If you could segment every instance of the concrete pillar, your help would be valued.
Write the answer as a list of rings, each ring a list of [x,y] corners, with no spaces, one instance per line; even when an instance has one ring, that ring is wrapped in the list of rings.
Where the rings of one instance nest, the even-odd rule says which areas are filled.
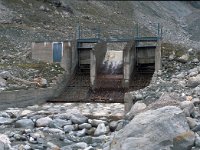
[[[133,71],[135,64],[135,42],[133,41],[130,42],[129,41],[123,51],[123,66],[124,64],[123,69],[123,81],[122,86],[125,88],[129,88],[129,84],[131,83],[129,83],[131,75]]]
[[[96,58],[94,49],[93,48],[90,52],[90,78],[91,88],[94,89],[95,89],[96,83]]]
[[[65,63],[66,67],[66,70],[67,74],[71,74],[72,62],[72,47],[70,42],[66,42],[64,48],[65,48],[64,55],[63,54],[64,59],[66,59]]]
[[[157,43],[157,45],[155,51],[155,71],[157,71],[161,69],[161,43],[160,39]]]

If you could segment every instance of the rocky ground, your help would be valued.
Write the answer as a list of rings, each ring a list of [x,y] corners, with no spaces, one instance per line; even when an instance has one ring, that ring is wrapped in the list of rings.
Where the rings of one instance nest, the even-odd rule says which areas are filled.
[[[99,149],[103,149],[105,143],[109,141],[110,137],[114,131],[119,131],[126,123],[126,121],[122,119],[123,115],[123,104],[89,104],[91,103],[83,104],[49,104],[51,103],[40,106],[36,105],[25,108],[11,108],[0,112],[0,149],[7,150],[5,149],[18,150],[25,150],[38,149],[42,150],[46,149],[51,150],[72,150],[83,149],[88,150]]]
[[[59,41],[70,39],[74,36],[77,22],[86,27],[98,25],[104,30],[104,36],[107,36],[108,30],[115,28],[126,29],[134,28],[138,22],[142,27],[142,31],[148,34],[155,29],[152,24],[160,22],[163,26],[162,61],[162,69],[154,75],[153,79],[151,84],[145,88],[138,91],[130,92],[131,98],[135,103],[131,110],[123,119],[119,118],[99,117],[95,119],[81,112],[77,112],[77,107],[73,111],[65,104],[57,104],[59,105],[48,104],[41,106],[30,106],[26,108],[10,108],[0,112],[0,149],[11,149],[15,150],[34,149],[62,150],[81,149],[89,150],[96,149],[129,150],[134,147],[134,150],[155,150],[159,149],[172,150],[196,150],[200,149],[200,117],[199,105],[200,85],[199,24],[199,2],[175,2],[171,1],[167,2],[145,2],[139,1],[131,2],[99,1],[43,0],[31,1],[33,0],[0,0],[0,91],[34,87],[47,87],[57,75],[64,70],[57,64],[52,64],[31,60],[31,42],[38,41]],[[114,111],[108,107],[108,114]],[[117,47],[111,47],[111,49],[116,51]],[[93,106],[92,113],[97,107]],[[106,111],[101,108],[97,111]],[[87,107],[80,107],[86,110]]]
[[[47,81],[47,83],[51,82],[54,75],[60,74],[60,68],[56,69],[56,64],[51,65],[43,63],[41,67],[45,68],[45,74],[41,73],[39,74],[40,71],[35,70],[34,64],[40,65],[40,62],[31,61],[31,42],[40,41],[61,41],[75,38],[77,23],[84,27],[98,26],[101,28],[102,36],[103,38],[110,36],[114,33],[118,35],[130,35],[132,29],[134,34],[135,32],[137,23],[140,23],[142,35],[144,34],[148,35],[156,32],[155,24],[160,22],[163,26],[163,41],[181,45],[185,47],[198,49],[199,41],[198,35],[199,23],[199,2],[193,2],[146,2],[128,1],[124,2],[116,1],[103,1],[53,0],[38,0],[33,2],[32,0],[0,0],[0,56],[1,60],[0,65],[0,72],[7,71],[14,77],[26,80],[32,82],[33,75],[39,75]],[[1,90],[10,90],[18,88],[28,88],[29,85],[19,82],[15,80],[16,84],[5,86],[0,86]],[[111,45],[109,49],[118,50],[119,45]],[[22,63],[29,63],[23,67]],[[53,76],[48,75],[53,74]]]
[[[166,54],[162,61],[162,69],[155,73],[150,85],[143,89],[129,93],[129,100],[135,101],[135,103],[129,112],[125,116],[126,119],[130,121],[123,129],[116,133],[108,145],[106,149],[121,150],[127,150],[134,147],[134,150],[156,150],[161,149],[172,150],[196,150],[200,149],[199,141],[200,137],[199,130],[200,132],[200,122],[199,118],[200,114],[199,84],[200,84],[199,74],[200,72],[199,67],[200,63],[198,59],[198,56],[192,48],[179,55],[176,50],[169,55]]]

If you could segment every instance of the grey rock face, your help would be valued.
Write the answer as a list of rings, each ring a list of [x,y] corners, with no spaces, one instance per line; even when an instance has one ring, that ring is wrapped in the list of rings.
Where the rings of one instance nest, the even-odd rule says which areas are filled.
[[[194,146],[195,136],[194,132],[190,131],[189,131],[182,133],[173,139],[173,150],[188,150],[192,148]]]
[[[30,129],[34,128],[34,122],[30,119],[22,119],[17,121],[16,120],[15,127],[18,128],[32,128]]]
[[[129,150],[133,148],[134,146],[134,150],[157,149],[168,149],[172,146],[172,142],[173,138],[184,132],[188,131],[189,129],[189,125],[188,127],[187,121],[184,114],[180,108],[173,106],[167,106],[154,110],[149,110],[145,112],[141,113],[137,115],[131,120],[129,124],[128,124],[114,136],[110,149],[113,150]]]

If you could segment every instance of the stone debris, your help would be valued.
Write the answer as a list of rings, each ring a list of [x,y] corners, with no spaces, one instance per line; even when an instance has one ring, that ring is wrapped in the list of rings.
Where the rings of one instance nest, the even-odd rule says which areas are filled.
[[[73,102],[71,105],[67,104],[63,107],[63,104],[54,104],[50,103],[39,106],[30,106],[26,108],[9,108],[6,110],[0,112],[0,131],[4,133],[3,135],[7,136],[11,146],[11,150],[20,149],[53,149],[57,150],[64,149],[62,150],[70,149],[86,149],[90,150],[103,149],[106,142],[109,141],[110,137],[114,132],[120,122],[116,120],[115,121],[106,116],[96,116],[96,118],[89,118],[89,116],[84,116],[88,113],[83,111],[84,112],[78,111],[89,105],[91,109],[99,111],[103,105],[107,109],[111,108],[113,109],[117,108],[117,104],[102,104],[94,105],[89,103],[80,105],[75,111]],[[119,103],[118,110],[123,110],[122,104]],[[0,146],[5,144],[0,139]]]

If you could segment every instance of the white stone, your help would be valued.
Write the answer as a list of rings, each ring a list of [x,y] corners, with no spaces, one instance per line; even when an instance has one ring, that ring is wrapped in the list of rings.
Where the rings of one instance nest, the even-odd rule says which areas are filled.
[[[45,118],[41,118],[36,121],[36,127],[45,127],[49,125],[49,124],[52,120],[52,119],[48,117],[43,117]]]
[[[99,136],[105,134],[106,134],[107,130],[105,124],[104,123],[100,123],[94,133],[95,136]]]

